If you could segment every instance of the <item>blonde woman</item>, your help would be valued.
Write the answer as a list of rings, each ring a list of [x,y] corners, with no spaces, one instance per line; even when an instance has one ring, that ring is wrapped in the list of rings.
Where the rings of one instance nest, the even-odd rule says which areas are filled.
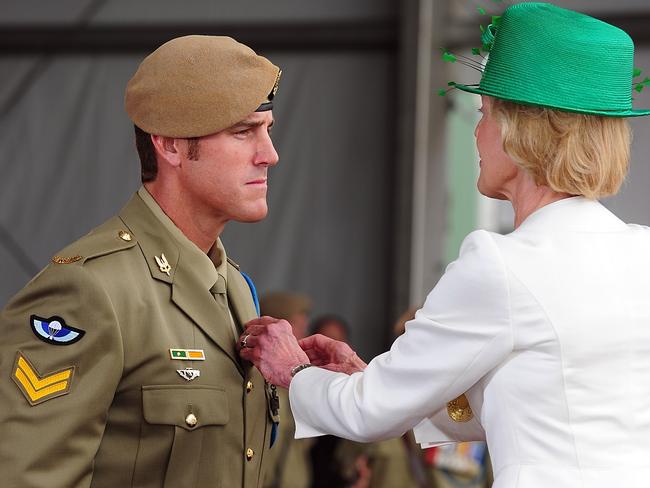
[[[647,487],[650,474],[650,229],[624,223],[597,201],[618,191],[624,179],[629,161],[630,132],[625,117],[650,113],[631,109],[633,44],[624,31],[584,15],[547,4],[526,3],[508,7],[498,26],[490,25],[483,40],[492,49],[479,86],[457,86],[482,96],[482,117],[474,132],[481,160],[478,189],[489,197],[509,200],[515,211],[515,231],[507,235],[475,230],[464,240],[458,260],[451,264],[422,307],[389,351],[366,365],[347,346],[315,335],[296,343],[287,324],[265,316],[248,324],[241,356],[253,361],[269,381],[290,387],[290,399],[299,437],[329,433],[365,442],[397,436],[412,428],[423,446],[462,440],[487,440],[497,488],[574,488]]]

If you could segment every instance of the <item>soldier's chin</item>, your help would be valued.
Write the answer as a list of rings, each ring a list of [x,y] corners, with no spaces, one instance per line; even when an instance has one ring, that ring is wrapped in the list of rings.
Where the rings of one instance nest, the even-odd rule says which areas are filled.
[[[243,213],[235,219],[237,222],[246,223],[253,223],[258,222],[264,219],[268,214],[268,208],[266,204],[255,209],[251,209],[250,211]]]

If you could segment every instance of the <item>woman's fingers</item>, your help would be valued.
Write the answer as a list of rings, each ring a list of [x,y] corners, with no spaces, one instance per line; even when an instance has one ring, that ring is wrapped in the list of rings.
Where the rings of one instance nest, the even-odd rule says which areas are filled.
[[[259,335],[256,335],[246,330],[240,337],[237,345],[239,350],[246,349],[251,349],[255,347],[259,344]]]
[[[311,349],[323,351],[327,350],[329,344],[338,342],[330,338],[321,334],[315,334],[299,340],[299,344],[303,350],[307,349]]]
[[[283,320],[268,316],[262,316],[253,319],[246,323],[244,327],[247,328],[254,326],[257,328],[263,328],[273,323],[282,322]]]
[[[330,358],[327,356],[322,354],[317,351],[311,350],[306,350],[304,351],[309,359],[310,363],[315,364],[313,365],[320,366],[326,364],[330,362]]]
[[[264,325],[259,325],[255,324],[251,325],[247,324],[244,329],[244,332],[247,333],[254,335],[259,335],[265,332],[268,326]]]

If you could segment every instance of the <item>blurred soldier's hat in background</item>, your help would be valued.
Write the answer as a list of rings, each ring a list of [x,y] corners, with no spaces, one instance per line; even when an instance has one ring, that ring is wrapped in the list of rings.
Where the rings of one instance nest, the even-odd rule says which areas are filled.
[[[310,298],[303,294],[290,292],[276,291],[263,295],[260,301],[260,306],[261,314],[283,319],[289,319],[295,314],[303,313],[308,315],[312,306],[312,302]]]

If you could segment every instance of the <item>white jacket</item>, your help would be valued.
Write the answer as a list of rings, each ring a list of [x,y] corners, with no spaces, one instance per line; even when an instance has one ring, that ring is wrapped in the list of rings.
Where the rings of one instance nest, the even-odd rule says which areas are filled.
[[[388,352],[376,357],[363,372],[349,376],[311,367],[297,374],[290,385],[290,400],[296,423],[296,438],[330,433],[362,442],[397,436],[414,427],[418,441],[426,445],[462,440],[487,440],[494,468],[495,488],[629,488],[650,486],[650,229],[624,223],[599,203],[576,196],[547,205],[529,216],[517,230],[505,236],[476,230],[465,239],[458,259],[449,267],[424,304]],[[475,418],[465,423],[452,421],[445,404],[466,391]]]

